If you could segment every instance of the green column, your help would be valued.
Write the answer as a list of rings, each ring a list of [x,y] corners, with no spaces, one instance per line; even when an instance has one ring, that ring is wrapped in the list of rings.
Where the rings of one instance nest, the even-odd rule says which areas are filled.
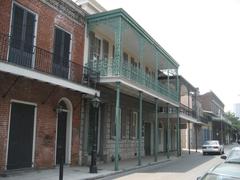
[[[177,107],[177,156],[180,156],[180,124],[179,111],[179,107]]]
[[[157,162],[158,148],[159,144],[158,143],[158,101],[159,100],[155,99],[155,137],[154,141],[155,139],[154,148],[154,161]]]
[[[121,63],[122,51],[122,20],[120,16],[117,20],[118,21],[115,29],[115,48],[113,64],[113,69],[114,75],[115,75],[119,76],[121,71],[121,65],[122,61]]]
[[[170,158],[169,147],[169,138],[170,140],[169,135],[170,124],[169,115],[169,104],[167,104],[167,144],[166,142],[167,146],[167,158],[169,159]]]
[[[139,91],[139,113],[138,128],[138,154],[137,152],[138,158],[138,164],[140,167],[141,163],[141,151],[142,135],[142,93],[143,92]]]
[[[115,117],[115,126],[116,130],[115,147],[115,171],[119,170],[119,164],[118,160],[119,154],[119,146],[120,130],[120,113],[119,115],[120,109],[120,82],[116,82],[116,100]]]
[[[188,141],[189,153],[190,155],[190,121],[188,121]]]
[[[181,137],[180,124],[179,109],[179,107],[177,107],[177,156],[181,156]],[[179,80],[178,69],[176,69],[177,81],[176,83],[177,93],[178,104],[180,104],[180,85]]]

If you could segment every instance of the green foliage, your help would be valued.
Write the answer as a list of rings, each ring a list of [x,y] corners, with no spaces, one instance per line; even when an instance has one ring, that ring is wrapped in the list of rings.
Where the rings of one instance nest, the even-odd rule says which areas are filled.
[[[225,117],[231,121],[232,123],[232,127],[237,130],[240,130],[240,119],[237,117],[236,117],[235,113],[229,111],[229,113],[228,111],[225,115]]]

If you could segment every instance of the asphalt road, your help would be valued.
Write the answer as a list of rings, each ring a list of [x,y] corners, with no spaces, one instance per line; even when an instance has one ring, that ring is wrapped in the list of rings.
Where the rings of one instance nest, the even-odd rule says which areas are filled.
[[[195,180],[198,178],[197,177],[201,176],[211,168],[224,161],[220,157],[220,155],[208,155],[204,156],[200,153],[193,152],[189,155],[187,154],[183,155],[180,159],[174,160],[161,164],[154,166],[149,167],[140,169],[130,172],[128,172],[114,176],[112,176],[104,178],[104,180],[112,179],[125,180],[130,180],[128,179],[135,180],[159,180],[157,179],[166,180]],[[225,146],[225,153],[229,153],[228,152],[232,147],[237,146],[237,144],[229,146]]]

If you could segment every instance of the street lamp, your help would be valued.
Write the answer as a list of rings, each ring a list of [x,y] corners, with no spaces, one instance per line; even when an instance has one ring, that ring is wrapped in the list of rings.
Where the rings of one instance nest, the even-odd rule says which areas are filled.
[[[100,101],[96,94],[95,93],[95,97],[91,100],[91,103],[93,107],[94,112],[93,127],[92,132],[93,130],[93,140],[92,145],[91,158],[90,173],[97,173],[97,167],[96,163],[97,157],[97,128],[98,110],[100,103]]]

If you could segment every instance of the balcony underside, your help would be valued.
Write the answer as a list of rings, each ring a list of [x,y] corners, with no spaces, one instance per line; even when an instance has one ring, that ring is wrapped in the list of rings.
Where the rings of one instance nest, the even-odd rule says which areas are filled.
[[[155,103],[155,99],[158,99],[160,104],[159,105],[168,103],[169,104],[175,107],[177,107],[179,106],[177,102],[174,101],[166,96],[160,95],[160,94],[155,92],[152,90],[140,85],[139,84],[124,78],[118,77],[101,77],[100,79],[100,83],[103,84],[104,84],[112,88],[115,88],[115,82],[121,82],[121,92],[124,93],[125,93],[134,97],[138,97],[138,93],[139,91],[143,92],[143,96],[144,100],[149,101],[147,102]]]
[[[95,90],[91,88],[86,87],[82,85],[77,84],[73,82],[63,79],[47,74],[36,71],[23,67],[12,64],[6,62],[0,61],[0,71],[12,74],[18,76],[22,76],[27,78],[34,79],[44,82],[50,83],[51,84],[56,85],[76,91],[87,94],[91,95],[95,95],[97,93],[98,97],[100,94],[100,92]]]

